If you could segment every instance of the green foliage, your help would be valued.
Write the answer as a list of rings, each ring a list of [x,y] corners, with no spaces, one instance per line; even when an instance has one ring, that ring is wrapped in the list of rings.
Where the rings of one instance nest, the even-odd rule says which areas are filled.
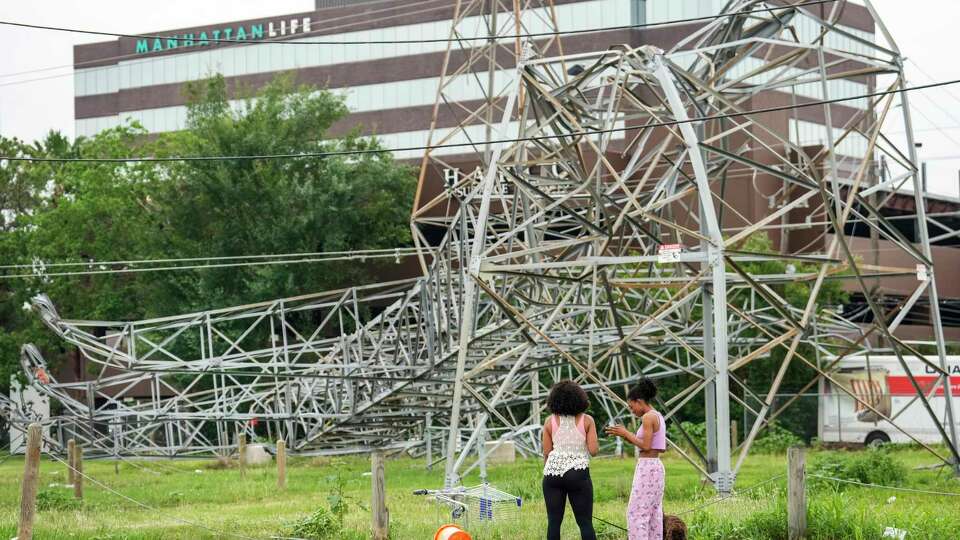
[[[327,508],[319,508],[311,514],[292,524],[289,528],[289,535],[295,537],[307,540],[321,540],[339,538],[342,530],[337,520]]]
[[[788,447],[803,445],[803,440],[775,422],[761,432],[755,440],[751,448],[751,453],[774,454],[785,453]],[[706,446],[706,428],[704,423],[696,423],[683,421],[681,425],[683,429],[702,452]],[[676,422],[668,424],[668,435],[669,439],[686,450],[692,450]]]
[[[6,210],[0,218],[0,257],[8,264],[32,264],[36,261],[83,263],[76,267],[46,267],[46,275],[0,282],[0,391],[6,391],[9,375],[19,373],[18,356],[22,343],[36,342],[54,368],[70,354],[24,306],[40,291],[49,295],[63,317],[108,320],[126,320],[182,313],[338,288],[373,281],[383,267],[368,262],[274,265],[183,271],[49,277],[52,272],[101,270],[100,261],[226,256],[393,248],[410,244],[409,218],[415,183],[413,172],[386,153],[360,155],[258,160],[78,163],[0,162],[0,204]],[[256,92],[229,92],[222,76],[192,84],[188,91],[188,129],[151,137],[135,122],[72,141],[55,133],[33,144],[0,137],[2,155],[121,158],[139,156],[304,154],[340,150],[379,148],[377,140],[361,139],[354,133],[334,139],[327,132],[348,113],[341,97],[325,90],[294,85],[291,78],[283,75]],[[143,265],[127,264],[126,270],[142,269]],[[233,107],[229,101],[239,98],[243,106]]]
[[[328,494],[327,499],[330,513],[335,517],[339,528],[343,527],[344,516],[348,508],[347,501],[344,495],[344,490],[345,482],[343,476],[338,472],[334,481],[334,489]]]
[[[706,428],[703,422],[698,423],[683,421],[679,425],[675,422],[667,422],[667,435],[670,440],[687,450],[692,450],[689,443],[681,431],[681,427],[693,443],[702,451],[706,445]]]
[[[352,497],[345,494],[346,482],[342,473],[338,470],[337,474],[329,477],[328,481],[332,483],[332,488],[326,497],[327,507],[321,507],[309,515],[288,526],[290,536],[311,540],[339,539],[353,536],[353,531],[344,531],[344,520],[351,507]]]
[[[819,455],[813,460],[808,474],[825,476],[871,484],[897,486],[902,484],[907,474],[906,466],[888,449],[882,447],[853,452],[833,452]],[[838,490],[844,489],[850,485],[826,480],[814,479],[818,485],[830,486]]]
[[[766,508],[753,512],[743,520],[732,520],[711,512],[698,512],[689,518],[688,527],[692,537],[708,540],[758,540],[763,539],[778,540],[787,538],[786,521],[786,507],[782,500],[778,500],[774,508]]]
[[[105,481],[110,487],[148,506],[141,507],[91,483],[81,507],[42,511],[34,537],[46,540],[122,539],[127,540],[215,540],[233,533],[252,538],[310,538],[290,531],[297,522],[308,521],[331,538],[354,540],[370,537],[370,512],[363,506],[370,498],[369,458],[365,456],[338,458],[291,458],[287,490],[277,491],[275,473],[268,469],[251,469],[243,478],[233,469],[205,469],[202,461],[179,462],[171,474],[145,475],[141,468],[124,465],[117,475],[110,460],[91,460],[85,464],[85,473]],[[760,540],[779,538],[786,523],[782,508],[785,498],[785,478],[751,490],[745,489],[786,470],[784,455],[756,455],[746,462],[737,477],[738,496],[692,511],[715,497],[713,490],[703,485],[700,473],[675,453],[669,452],[662,457],[668,474],[663,507],[668,514],[681,514],[689,529],[689,538]],[[808,523],[810,540],[877,539],[887,526],[908,530],[907,539],[955,538],[960,519],[950,498],[919,493],[894,493],[887,490],[852,486],[841,492],[825,489],[808,489]],[[431,538],[439,525],[449,520],[449,509],[426,497],[413,496],[412,490],[437,487],[442,481],[442,471],[427,471],[424,460],[402,457],[388,461],[386,478],[392,538],[407,539]],[[514,540],[542,539],[546,518],[537,476],[543,460],[530,458],[488,468],[489,481],[497,488],[516,494],[511,481],[525,484],[533,494],[526,498],[517,521],[483,528],[468,526],[475,538]],[[631,485],[634,459],[600,458],[590,462],[595,495],[594,516],[623,527],[626,499],[608,495]],[[15,537],[24,458],[16,455],[0,464],[0,533]],[[954,492],[960,490],[956,480],[936,470],[910,470],[903,487]],[[909,467],[930,464],[933,458],[925,450],[901,448],[891,454]],[[340,532],[328,498],[342,482],[342,497],[349,502]],[[44,459],[39,466],[42,479],[63,479],[63,464]],[[568,510],[562,533],[563,538],[578,538],[575,520]],[[607,539],[624,538],[622,530],[605,525]],[[480,483],[476,468],[464,480],[465,486]],[[176,506],[170,506],[170,493],[182,493]],[[807,461],[812,464],[821,452],[810,450]],[[320,508],[320,517],[309,519]]]
[[[780,426],[779,424],[774,423],[769,426],[757,437],[752,446],[751,451],[756,453],[771,454],[781,454],[786,453],[787,449],[791,447],[803,445],[803,441],[796,435]]]
[[[74,498],[72,492],[68,493],[61,489],[51,489],[38,492],[36,502],[38,511],[44,512],[47,511],[57,511],[78,509],[81,505],[81,501]]]

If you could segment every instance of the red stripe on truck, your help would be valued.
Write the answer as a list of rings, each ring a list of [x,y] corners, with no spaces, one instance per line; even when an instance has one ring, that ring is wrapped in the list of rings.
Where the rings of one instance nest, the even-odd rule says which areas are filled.
[[[916,392],[908,376],[904,375],[887,375],[887,383],[890,394],[894,396],[914,396]],[[918,375],[913,377],[917,382],[925,395],[929,395],[929,392],[933,385],[937,383],[939,376],[935,375]],[[954,396],[960,395],[960,376],[950,377],[951,391]],[[944,390],[943,385],[938,385],[935,396],[944,396]]]

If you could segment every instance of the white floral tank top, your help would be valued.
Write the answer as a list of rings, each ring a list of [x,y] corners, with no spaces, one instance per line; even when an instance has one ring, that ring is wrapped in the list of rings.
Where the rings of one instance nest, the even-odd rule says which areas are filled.
[[[578,427],[576,417],[572,416],[564,416],[556,415],[554,420],[552,436],[553,448],[547,458],[543,472],[544,476],[563,476],[568,470],[583,470],[589,467],[590,454],[587,448],[585,432]]]

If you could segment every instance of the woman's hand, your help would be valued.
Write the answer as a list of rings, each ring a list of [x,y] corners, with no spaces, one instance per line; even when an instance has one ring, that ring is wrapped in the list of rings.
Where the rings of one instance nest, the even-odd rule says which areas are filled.
[[[609,426],[605,427],[604,430],[607,435],[610,435],[627,439],[631,434],[631,432],[625,428],[625,426],[617,424],[619,425]]]

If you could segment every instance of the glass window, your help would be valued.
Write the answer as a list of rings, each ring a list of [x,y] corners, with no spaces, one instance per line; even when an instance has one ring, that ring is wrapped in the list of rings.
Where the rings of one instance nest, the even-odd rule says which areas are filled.
[[[118,91],[119,87],[119,68],[116,66],[111,66],[108,70],[108,78],[109,92],[114,93]]]
[[[251,46],[249,47],[243,47],[235,49],[233,53],[236,59],[234,73],[238,75],[259,72],[260,57],[263,52],[259,50],[263,46]]]
[[[292,46],[295,50],[296,54],[295,61],[295,66],[299,68],[307,66],[309,61],[309,49],[319,47],[316,45],[305,45],[298,45]]]
[[[104,68],[97,68],[92,71],[95,75],[94,79],[95,81],[93,87],[93,94],[99,94],[104,93],[107,85],[106,80],[106,74]]]
[[[284,63],[285,57],[284,49],[290,48],[286,45],[272,45],[268,47],[270,56],[268,61],[269,71],[283,70],[287,68]]]
[[[200,61],[196,54],[191,54],[187,56],[188,68],[187,73],[188,80],[197,80],[201,78]]]
[[[120,74],[119,89],[126,89],[132,87],[131,72],[131,66],[128,64],[119,64]]]
[[[152,61],[144,61],[140,66],[140,79],[142,82],[141,86],[148,86],[154,84],[153,71]]]
[[[276,45],[263,45],[261,46],[255,46],[250,48],[256,56],[256,64],[251,66],[249,62],[247,68],[255,69],[259,72],[265,72],[270,71],[270,49],[278,46]]]
[[[75,70],[74,75],[74,92],[76,96],[82,96],[86,94],[86,82],[85,84],[86,75],[84,71],[79,70]]]
[[[155,61],[151,61],[151,67],[153,84],[164,84],[164,77],[163,62],[154,60]]]
[[[129,64],[130,73],[131,81],[131,88],[139,86],[143,83],[143,75],[142,62],[138,61],[134,61]]]

